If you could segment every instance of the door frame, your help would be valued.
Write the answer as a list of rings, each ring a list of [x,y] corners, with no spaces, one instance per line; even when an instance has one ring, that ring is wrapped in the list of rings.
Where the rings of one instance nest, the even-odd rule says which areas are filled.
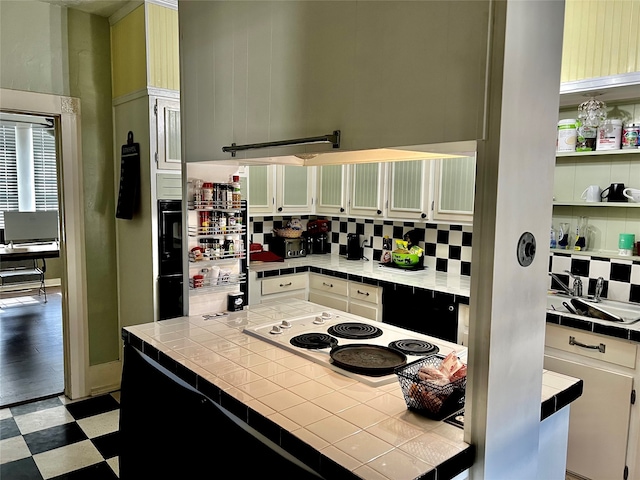
[[[80,102],[79,98],[5,89],[0,89],[0,110],[18,113],[28,113],[56,117],[56,134],[59,151],[58,166],[60,229],[60,252],[63,267],[62,290],[62,309],[65,395],[72,399],[88,396],[87,374],[89,365],[88,344],[86,265],[84,238],[84,204],[82,167],[81,121]]]

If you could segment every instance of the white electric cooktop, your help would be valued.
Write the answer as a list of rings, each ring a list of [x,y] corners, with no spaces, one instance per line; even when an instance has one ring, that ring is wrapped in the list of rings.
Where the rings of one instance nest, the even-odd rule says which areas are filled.
[[[265,341],[369,385],[378,386],[397,382],[397,376],[391,372],[382,374],[374,367],[352,368],[348,362],[348,370],[341,365],[336,365],[332,357],[332,348],[347,346],[344,350],[350,351],[356,345],[371,345],[383,347],[389,347],[392,342],[406,357],[406,364],[433,353],[445,356],[454,350],[462,361],[466,363],[467,351],[466,347],[433,337],[332,309],[325,309],[286,320],[254,326],[244,327],[244,332]],[[330,343],[323,346],[322,342],[314,348],[299,347],[296,341],[300,336],[315,339],[319,336],[323,341],[328,336]],[[343,333],[358,338],[342,338]],[[387,349],[383,348],[381,353],[386,354]],[[377,347],[371,347],[376,354]],[[374,338],[364,338],[374,334]],[[366,351],[369,347],[360,347]],[[291,343],[292,338],[296,344]]]

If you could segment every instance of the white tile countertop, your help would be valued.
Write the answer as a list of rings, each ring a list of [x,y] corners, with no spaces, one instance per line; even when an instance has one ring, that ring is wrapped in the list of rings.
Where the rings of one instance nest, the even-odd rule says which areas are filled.
[[[312,267],[323,268],[349,275],[362,276],[380,281],[384,281],[401,284],[463,296],[468,298],[470,290],[470,276],[453,275],[427,268],[421,271],[407,271],[381,266],[378,261],[356,260],[348,260],[344,257],[337,255],[312,255],[293,259],[286,259],[282,262],[249,262],[249,271],[262,272],[280,269],[304,267]]]
[[[313,314],[327,310],[322,306],[301,300],[287,299],[271,301],[229,314],[184,317],[123,328],[123,340],[170,369],[214,401],[220,404],[269,437],[279,439],[281,445],[296,456],[303,458],[327,478],[407,480],[421,478],[451,479],[472,465],[475,455],[475,448],[464,441],[462,428],[443,421],[435,421],[407,409],[399,382],[371,386],[244,332],[244,328],[294,318],[303,312]],[[550,416],[580,396],[582,389],[582,380],[544,370],[541,397],[541,420]]]
[[[282,262],[250,262],[249,270],[255,272],[268,272],[276,270],[297,269],[304,267],[329,270],[351,276],[360,276],[383,282],[396,283],[455,295],[469,299],[470,293],[470,277],[466,276],[449,274],[429,268],[416,272],[407,272],[386,267],[380,267],[378,261],[350,260],[338,255],[312,255],[304,257],[286,260]],[[625,339],[640,343],[640,322],[622,325],[593,318],[587,318],[560,311],[547,310],[546,321],[552,323],[613,337]]]

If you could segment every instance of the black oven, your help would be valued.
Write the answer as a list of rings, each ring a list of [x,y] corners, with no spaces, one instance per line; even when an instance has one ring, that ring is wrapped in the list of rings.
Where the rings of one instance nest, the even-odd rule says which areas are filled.
[[[183,269],[182,264],[183,260],[182,237],[182,200],[158,200],[158,245],[159,265],[158,292],[159,320],[178,317],[183,315]]]

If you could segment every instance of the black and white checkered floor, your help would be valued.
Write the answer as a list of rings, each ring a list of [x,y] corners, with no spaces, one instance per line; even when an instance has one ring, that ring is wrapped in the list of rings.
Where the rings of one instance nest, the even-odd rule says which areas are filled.
[[[15,480],[42,480],[46,479],[65,480],[110,480],[118,478],[119,392],[75,401],[62,396],[6,408],[0,409],[0,479]]]

